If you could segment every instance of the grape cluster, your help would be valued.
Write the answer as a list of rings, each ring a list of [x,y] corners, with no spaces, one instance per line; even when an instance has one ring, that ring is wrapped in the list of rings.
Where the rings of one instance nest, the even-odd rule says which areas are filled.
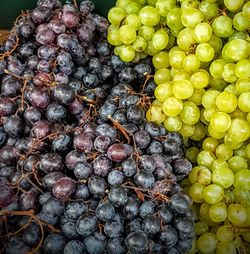
[[[137,63],[125,63],[117,56],[113,54],[113,50],[106,41],[108,21],[94,12],[94,4],[88,0],[82,1],[79,6],[69,3],[63,5],[57,0],[38,0],[36,9],[24,12],[16,20],[9,37],[0,48],[0,80],[1,84],[0,101],[0,223],[1,250],[5,253],[62,253],[66,254],[81,253],[97,254],[148,253],[184,253],[192,248],[195,231],[193,215],[191,208],[192,201],[188,195],[183,192],[179,182],[185,178],[192,169],[192,163],[184,158],[183,141],[182,136],[175,132],[167,132],[163,125],[146,122],[145,114],[155,87],[150,59],[146,59]]]

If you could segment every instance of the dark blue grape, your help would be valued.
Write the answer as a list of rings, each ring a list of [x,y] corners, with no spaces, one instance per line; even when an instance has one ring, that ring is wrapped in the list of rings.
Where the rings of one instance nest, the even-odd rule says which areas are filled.
[[[87,212],[87,207],[83,202],[79,201],[74,201],[67,204],[65,210],[65,216],[70,220],[74,220],[78,218],[81,215],[86,212]]]
[[[151,138],[148,132],[146,131],[140,130],[142,131],[135,132],[134,137],[136,144],[138,148],[143,148],[143,149],[148,147],[151,141]]]
[[[176,217],[174,221],[174,226],[178,233],[180,239],[186,239],[193,238],[195,235],[194,222],[191,218],[187,217]]]
[[[84,242],[85,248],[88,254],[100,254],[104,253],[104,251],[106,247],[106,242],[107,244],[106,238],[105,236],[98,232],[96,232],[92,235],[88,236],[84,239]]]
[[[91,165],[89,163],[85,162],[78,162],[75,166],[74,172],[75,176],[79,179],[87,179],[93,174],[93,170]]]
[[[155,203],[152,201],[144,201],[141,205],[140,207],[139,214],[141,218],[145,218],[150,215],[152,215],[155,211]]]
[[[171,223],[174,218],[174,216],[173,212],[169,206],[165,204],[163,204],[158,211],[159,214],[161,218],[166,224]]]
[[[88,236],[95,232],[96,228],[97,230],[98,221],[97,217],[93,215],[89,215],[83,214],[85,215],[80,216],[77,221],[76,224],[76,229],[79,235],[84,236]]]
[[[62,122],[66,119],[67,113],[65,107],[59,104],[55,103],[50,103],[52,104],[49,104],[46,110],[46,114],[47,118],[50,122]]]
[[[102,221],[108,221],[112,219],[115,215],[115,209],[113,205],[109,203],[105,203],[103,204],[99,204],[97,207],[95,212],[97,217]]]
[[[150,236],[154,235],[160,232],[161,230],[161,223],[159,217],[155,215],[150,215],[148,216],[143,220],[142,225],[143,230]]]
[[[131,177],[136,173],[137,169],[137,165],[136,161],[132,158],[129,158],[125,160],[122,163],[122,168],[123,172],[126,177]]]
[[[170,225],[164,225],[161,230],[160,235],[159,237],[163,244],[170,247],[174,246],[177,243],[178,239],[178,235],[176,230]]]
[[[116,186],[121,185],[124,181],[124,176],[122,171],[118,170],[113,170],[109,172],[108,177],[108,183],[112,186]]]
[[[136,231],[131,233],[126,237],[125,242],[125,244],[129,251],[133,253],[146,253],[146,252],[148,249],[148,238],[146,234],[142,231]]]
[[[32,223],[23,231],[23,235],[22,236],[24,243],[25,243],[30,246],[33,246],[38,243],[39,240],[41,236],[40,235],[40,228],[38,224]]]
[[[110,189],[108,196],[110,202],[116,207],[120,207],[125,205],[127,201],[127,197],[128,198],[126,189],[121,187],[114,187]]]
[[[96,198],[102,198],[105,194],[105,190],[106,192],[107,184],[103,177],[98,176],[94,176],[90,178],[88,182],[88,188],[90,193]]]
[[[124,254],[126,253],[126,249],[124,245],[124,239],[120,237],[116,237],[118,238],[110,238],[107,243],[107,246],[106,247],[109,254]]]
[[[66,243],[66,238],[60,233],[50,233],[45,239],[43,245],[43,253],[48,254],[54,254],[63,253],[64,248],[67,242]]]
[[[85,252],[85,248],[83,242],[82,242],[78,240],[72,240],[68,242],[64,248],[64,250],[63,254],[84,254]]]
[[[140,204],[137,200],[131,197],[129,197],[123,209],[123,214],[125,217],[125,218],[129,219],[133,219],[139,214]]]
[[[140,187],[144,189],[149,189],[153,188],[153,187],[155,183],[155,179],[152,173],[148,171],[142,170],[141,171],[137,173],[134,177],[135,183]]]
[[[62,225],[62,231],[66,237],[70,239],[75,238],[79,235],[78,234],[76,230],[76,223],[74,221],[70,221],[70,220],[66,222]]]

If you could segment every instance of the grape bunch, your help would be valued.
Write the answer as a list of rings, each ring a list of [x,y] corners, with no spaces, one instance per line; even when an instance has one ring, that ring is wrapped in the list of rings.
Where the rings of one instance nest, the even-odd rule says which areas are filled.
[[[194,217],[191,208],[192,201],[188,195],[183,192],[180,183],[192,169],[192,163],[184,158],[183,141],[182,136],[175,132],[167,132],[163,125],[146,121],[145,115],[156,85],[152,78],[153,68],[149,58],[135,63],[124,63],[118,56],[114,55],[113,50],[106,40],[107,35],[108,21],[94,12],[94,4],[88,0],[82,1],[79,6],[71,3],[62,4],[57,0],[37,0],[37,8],[22,13],[16,20],[8,38],[0,47],[0,219],[0,249],[6,254],[23,253],[67,254],[82,253],[94,254],[103,253],[117,254],[128,253],[184,253],[192,248],[195,231]]]

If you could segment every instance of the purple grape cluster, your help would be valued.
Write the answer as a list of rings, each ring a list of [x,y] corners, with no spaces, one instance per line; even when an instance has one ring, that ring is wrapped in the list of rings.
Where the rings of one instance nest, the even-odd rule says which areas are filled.
[[[191,163],[184,158],[182,137],[176,133],[167,133],[163,126],[145,121],[145,106],[149,103],[155,87],[153,80],[147,77],[153,72],[149,59],[136,63],[124,63],[115,55],[106,40],[108,21],[94,12],[94,4],[88,0],[82,1],[79,7],[69,3],[63,5],[57,0],[38,0],[36,9],[23,13],[16,21],[9,37],[0,48],[0,217],[0,237],[6,241],[0,241],[0,247],[6,254],[39,253],[51,254],[56,253],[73,254],[77,253],[100,254],[184,253],[191,248],[194,235],[194,224],[190,198],[183,193],[178,181],[182,180],[191,170]],[[145,93],[140,93],[142,86]]]

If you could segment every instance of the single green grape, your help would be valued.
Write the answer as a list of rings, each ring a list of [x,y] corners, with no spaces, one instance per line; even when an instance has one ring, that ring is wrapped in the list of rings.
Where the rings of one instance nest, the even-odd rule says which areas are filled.
[[[211,184],[211,185],[206,186],[204,190],[203,191],[203,197],[206,202],[212,205],[213,204],[215,204],[219,202],[223,199],[224,195],[224,188],[219,185],[215,184]]]
[[[172,131],[177,132],[180,130],[182,126],[182,122],[178,116],[174,116],[176,117],[166,117],[164,121],[164,126],[168,131]]]
[[[189,187],[188,192],[188,193],[194,202],[198,203],[202,203],[204,201],[203,196],[202,194],[205,187],[205,186],[199,183],[195,183]]]
[[[194,103],[198,106],[200,106],[202,103],[202,97],[205,92],[205,89],[194,89],[193,95],[190,98],[189,96],[189,101],[193,102]]]
[[[233,156],[233,157],[229,159],[228,164],[229,168],[234,172],[236,173],[237,172],[241,170],[241,169],[245,169],[249,167],[248,166],[247,160],[240,156]]]
[[[207,167],[203,166],[202,165],[199,169],[199,171],[197,173],[197,182],[203,185],[209,185],[211,183],[212,177],[211,172]]]
[[[152,62],[155,68],[158,69],[165,68],[169,67],[169,53],[165,51],[162,51],[157,54],[153,56]]]
[[[207,23],[204,22],[197,24],[194,29],[194,38],[197,43],[204,43],[209,41],[212,35],[212,27]]]
[[[207,87],[209,83],[209,74],[206,70],[202,69],[200,69],[200,70],[193,73],[190,79],[190,80],[192,84],[195,89],[201,89]]]
[[[250,3],[248,0],[244,5],[242,9],[243,15],[249,22],[250,20]]]
[[[173,81],[177,81],[188,80],[189,82],[190,78],[190,74],[185,71],[182,69],[176,69],[172,68],[171,71],[171,75],[173,79]]]
[[[141,26],[141,23],[139,18],[137,14],[130,14],[126,17],[125,22],[125,24],[133,26],[136,29],[134,30],[139,30]]]
[[[242,79],[246,79],[250,77],[250,60],[248,59],[243,59],[245,60],[241,60],[236,63],[235,69],[235,73],[238,78]]]
[[[221,186],[225,189],[228,188],[233,185],[234,181],[234,173],[229,168],[225,167],[221,167],[214,170],[212,174],[212,182]]]
[[[216,100],[218,96],[220,93],[219,91],[212,89],[207,90],[203,95],[202,98],[202,105],[207,109],[212,108],[216,108]]]
[[[220,93],[216,98],[216,105],[219,110],[223,112],[230,113],[234,111],[237,107],[237,96],[236,98],[235,94],[224,91],[225,92]]]
[[[194,141],[199,141],[203,139],[206,135],[207,134],[206,132],[206,128],[201,122],[197,122],[195,125],[195,129],[194,133],[190,136],[190,139]]]
[[[164,102],[168,97],[172,97],[173,95],[172,90],[172,86],[171,82],[166,82],[161,84],[156,87],[154,92],[156,99],[162,102]]]
[[[199,148],[195,147],[191,147],[187,149],[185,153],[185,157],[190,161],[191,161],[191,163],[195,164],[197,161],[197,157],[199,152]]]
[[[235,246],[232,242],[220,242],[217,247],[216,251],[218,251],[215,253],[220,254],[237,254],[237,250]]]
[[[234,30],[233,29],[233,22],[231,18],[227,16],[220,16],[215,18],[212,24],[212,29],[215,35],[219,37],[228,37],[232,35]]]
[[[227,9],[232,12],[238,12],[242,7],[244,3],[244,0],[236,0],[238,1],[232,0],[224,0],[224,4]]]
[[[166,48],[168,44],[169,40],[169,36],[166,30],[162,29],[161,29],[157,31],[156,31],[152,38],[152,42],[155,49],[160,50],[162,50]]]
[[[195,223],[195,231],[197,236],[199,236],[203,234],[208,232],[209,231],[209,227],[206,223],[202,221],[199,221]]]
[[[242,111],[237,107],[236,110],[231,113],[230,116],[232,119],[239,118],[246,119],[247,115],[247,113]]]
[[[207,168],[211,169],[212,164],[213,162],[216,158],[214,154],[210,151],[209,151],[204,150],[200,152],[197,157],[197,161],[198,165],[207,167]]]
[[[155,30],[154,28],[149,26],[143,26],[145,25],[141,26],[139,30],[138,31],[138,35],[142,37],[147,41],[148,41],[152,40],[154,33],[155,35]]]
[[[240,170],[235,173],[235,177],[234,186],[236,188],[240,188],[244,190],[248,190],[249,192],[250,188],[250,170],[248,169],[242,169]]]
[[[245,208],[240,204],[230,204],[228,207],[228,218],[230,222],[234,225],[241,225],[245,223],[247,219],[247,212],[246,208]]]
[[[228,168],[228,163],[225,161],[218,159],[216,159],[212,164],[211,170],[213,171],[217,170],[221,168]]]
[[[215,251],[218,244],[218,240],[215,234],[211,233],[205,233],[198,238],[197,242],[197,246],[198,250],[202,252],[203,253],[208,253],[206,254],[213,253]]]
[[[215,54],[220,54],[220,52],[223,46],[223,42],[221,38],[220,37],[215,35],[216,34],[212,34],[212,35],[209,41],[207,42],[214,48]]]
[[[126,15],[125,11],[121,8],[117,7],[114,7],[110,9],[108,13],[108,19],[110,23],[116,26],[119,26],[122,21],[125,17]]]
[[[228,83],[222,79],[218,79],[211,76],[209,78],[209,86],[212,88],[210,89],[214,89],[219,91],[223,91],[228,85]]]
[[[167,14],[166,21],[169,28],[173,30],[180,30],[184,27],[181,21],[181,8],[176,7],[171,9],[170,9]],[[167,2],[166,0],[165,2]]]
[[[223,112],[216,112],[216,113],[212,115],[210,122],[211,126],[215,131],[220,132],[224,132],[229,129],[229,128],[231,124],[231,118],[227,113]]]
[[[233,34],[228,38],[228,41],[230,41],[234,39],[240,39],[247,40],[249,36],[247,33],[248,32],[242,32],[235,30]]]
[[[158,50],[154,48],[152,41],[148,41],[147,44],[147,46],[144,52],[148,55],[153,56],[158,53],[160,52]]]
[[[190,7],[188,8],[182,8],[181,21],[182,23],[185,27],[194,28],[195,26],[203,21],[204,17],[203,13],[198,9]]]
[[[160,15],[157,9],[151,6],[146,6],[142,8],[139,13],[139,17],[142,24],[148,26],[152,26],[152,27],[158,24],[160,20]]]
[[[163,17],[167,17],[167,15],[169,11],[170,10],[175,7],[176,3],[176,0],[171,0],[167,1],[163,0],[157,0],[156,4],[155,6],[157,10],[158,10],[160,15]]]
[[[148,121],[156,122],[156,123],[160,124],[164,122],[165,118],[165,116],[163,112],[162,113],[162,108],[157,106],[151,106],[148,110],[146,114],[146,117]]]
[[[192,125],[197,123],[199,121],[200,115],[200,111],[198,107],[193,103],[188,101],[183,103],[183,109],[180,113],[180,117],[181,119],[184,123]]]
[[[170,66],[177,69],[181,69],[182,65],[183,62],[186,56],[185,52],[180,50],[177,50],[173,52],[174,53],[169,52],[169,62]]]
[[[215,51],[213,47],[212,48],[211,44],[207,43],[203,43],[199,44],[196,48],[196,49],[195,53],[197,57],[198,57],[201,62],[209,62],[213,59],[215,55]]]
[[[190,124],[187,124],[183,123],[181,129],[179,131],[180,134],[185,138],[192,136],[195,131],[195,126]]]
[[[210,122],[212,117],[217,111],[217,109],[215,108],[210,108],[206,109],[208,108],[204,108],[203,107],[202,112],[204,119],[202,120],[206,121],[204,123],[208,125],[209,125],[209,121]]]
[[[228,133],[226,131],[224,132],[218,132],[213,129],[209,123],[208,130],[208,134],[212,137],[216,139],[220,139],[225,137],[224,136]]]
[[[211,151],[213,153],[215,152],[216,148],[219,144],[218,140],[215,139],[211,137],[207,137],[206,140],[205,138],[202,144],[202,149],[204,150]]]
[[[126,6],[133,2],[133,0],[117,0],[116,2],[116,6],[121,8],[124,9],[125,9]]]
[[[238,106],[241,111],[248,113],[250,112],[250,92],[244,92],[246,93],[242,93],[238,98]]]
[[[133,2],[129,4],[125,7],[125,12],[128,14],[138,14],[142,7],[142,5],[136,2]]]
[[[194,54],[190,54],[188,55],[183,59],[182,66],[185,71],[190,72],[195,72],[199,70],[200,66],[200,61],[196,55]]]
[[[234,150],[234,155],[240,156],[246,159],[248,159],[246,153],[246,146],[248,146],[244,143],[243,142],[242,146],[241,146],[237,149]]]
[[[146,49],[147,45],[147,43],[145,39],[143,37],[137,36],[135,42],[134,40],[133,46],[137,53],[138,52],[142,52]]]
[[[224,66],[228,63],[226,60],[222,59],[217,59],[213,61],[210,66],[209,69],[210,74],[215,78],[220,79],[222,79],[222,74],[224,70]]]
[[[236,118],[231,121],[231,124],[228,130],[228,134],[232,137],[233,137],[233,139],[238,141],[239,142],[243,142],[247,140],[250,136],[250,129],[249,125],[245,119],[240,118]]]
[[[229,83],[233,83],[233,82],[237,81],[238,78],[235,73],[235,69],[236,65],[233,63],[227,63],[226,65],[225,63],[222,74],[222,78],[227,82]]]
[[[224,141],[225,145],[226,145],[232,149],[237,149],[241,147],[242,143],[242,141],[235,140],[230,134],[226,134],[224,137]]]
[[[136,39],[136,31],[134,27],[130,25],[124,25],[119,28],[120,39],[122,43],[127,44],[132,44]]]
[[[173,81],[172,87],[172,91],[175,97],[176,97],[180,99],[186,99],[192,96],[193,92],[194,92],[194,88],[192,84],[189,80],[176,80],[178,81]]]
[[[154,82],[158,85],[162,84],[166,82],[171,81],[171,72],[170,70],[166,68],[164,68],[157,70],[155,73],[154,78]]]
[[[179,115],[183,108],[183,104],[182,100],[179,99],[175,97],[170,97],[166,99],[163,104],[163,112],[168,116],[174,117],[175,116]]]
[[[122,61],[126,62],[130,62],[134,59],[135,55],[135,51],[133,47],[130,45],[122,45],[121,50],[120,48],[120,53],[119,55]]]
[[[226,225],[222,225],[224,226],[220,226],[217,231],[216,234],[217,237],[220,242],[231,242],[233,240],[234,236],[234,234],[232,226]]]
[[[247,31],[247,30],[250,26],[250,21],[245,18],[243,14],[243,12],[239,12],[234,16],[233,20],[233,24],[235,29],[241,32]]]
[[[188,27],[180,31],[177,37],[177,43],[180,49],[184,51],[189,51],[196,42],[195,41],[193,35],[193,29]],[[197,57],[199,58],[198,55]]]
[[[200,11],[204,14],[204,17],[206,21],[209,21],[213,19],[219,15],[219,7],[217,3],[215,2],[211,2],[204,0],[202,1],[201,1],[198,7]]]
[[[222,222],[226,220],[227,216],[227,207],[225,203],[223,202],[219,202],[217,203],[212,205],[209,210],[209,216],[212,221],[217,222]]]
[[[180,0],[181,4],[181,9],[190,8],[194,8],[196,9],[199,5],[199,0],[193,0],[191,1],[187,0],[183,0],[185,1]]]
[[[228,160],[233,156],[233,151],[230,147],[223,143],[221,144],[216,148],[216,152],[215,153],[217,158],[223,160],[227,161]]]
[[[113,26],[115,25],[110,25],[108,32],[107,39],[110,44],[114,46],[118,46],[122,44],[122,41],[121,43],[120,38],[119,27]]]
[[[198,177],[198,174],[201,170],[206,169],[208,169],[204,166],[195,166],[190,172],[188,176],[189,179],[191,184],[193,184],[197,182],[198,180],[197,181]],[[198,155],[197,153],[196,160]]]
[[[240,94],[246,92],[250,92],[250,76],[249,78],[243,79],[239,78],[236,82],[236,88],[237,90]]]

